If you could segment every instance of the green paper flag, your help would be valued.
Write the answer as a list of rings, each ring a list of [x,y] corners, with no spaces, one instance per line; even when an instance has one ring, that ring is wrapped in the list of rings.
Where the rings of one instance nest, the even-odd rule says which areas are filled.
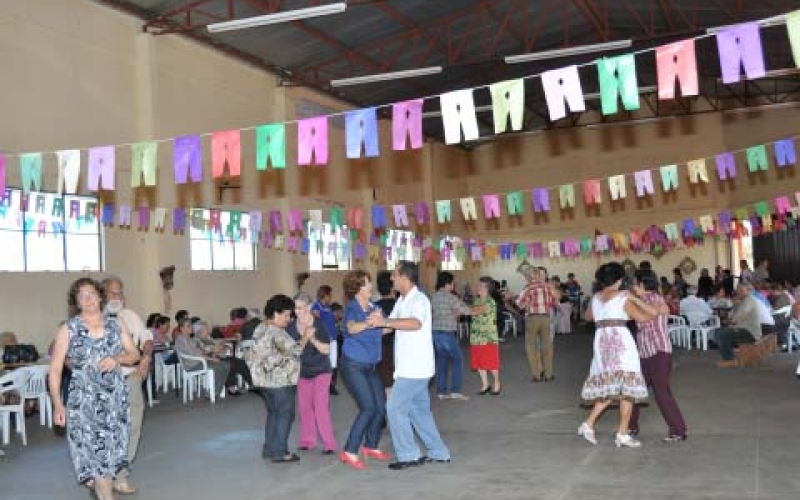
[[[768,202],[764,201],[755,204],[754,207],[756,213],[759,217],[763,217],[771,213],[771,209]]]
[[[768,170],[769,163],[765,144],[748,148],[746,152],[749,171],[752,172],[756,172],[760,170],[764,171]]]
[[[516,191],[507,194],[507,208],[509,215],[523,215],[523,195],[521,191]]]
[[[494,124],[494,129],[495,135],[506,132],[509,115],[511,119],[511,126],[514,131],[522,130],[523,122],[525,92],[523,79],[503,81],[495,83],[490,86]]]
[[[340,207],[332,207],[329,213],[329,220],[332,228],[336,228],[340,227],[344,225],[344,209]]]
[[[621,99],[625,110],[631,111],[640,109],[639,94],[634,54],[627,54],[618,56],[600,59],[596,62],[600,87],[601,106],[602,114],[607,115],[616,113],[618,109],[618,94]]]
[[[146,186],[155,186],[157,182],[157,157],[158,143],[155,141],[143,141],[145,142],[134,143],[131,147],[132,164],[131,175],[131,187],[137,187],[141,185],[142,176],[144,176],[144,182]]]
[[[261,171],[266,170],[268,159],[274,169],[284,169],[286,166],[286,152],[285,125],[281,123],[264,125],[256,127],[256,168]]]
[[[516,245],[516,249],[515,254],[517,258],[518,259],[523,260],[527,258],[528,256],[528,249],[526,244],[522,243],[517,243]]]
[[[800,10],[798,10],[785,15],[786,24],[789,37],[794,60],[797,67],[800,67]]]

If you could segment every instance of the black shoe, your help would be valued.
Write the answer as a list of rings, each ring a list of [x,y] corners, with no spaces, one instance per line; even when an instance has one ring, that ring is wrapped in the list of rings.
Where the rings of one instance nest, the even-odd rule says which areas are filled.
[[[491,387],[489,386],[477,392],[477,395],[486,395],[490,393],[491,391]]]
[[[502,387],[499,388],[499,389],[491,391],[491,395],[496,396],[500,395],[502,391]]]
[[[388,466],[389,469],[394,470],[403,470],[412,467],[423,465],[425,462],[420,459],[410,461],[399,461],[391,463]]]
[[[310,451],[312,448],[305,446],[301,446],[297,448],[299,449],[297,450],[302,451]]]
[[[437,459],[431,458],[427,456],[423,456],[417,461],[421,464],[420,465],[428,463],[446,464],[451,462],[451,459]]]
[[[679,442],[684,441],[688,438],[687,437],[686,435],[670,435],[667,437],[662,439],[662,442],[667,443],[675,443]]]
[[[286,463],[297,462],[301,459],[300,458],[299,456],[293,453],[292,453],[280,458],[273,458],[270,460],[274,463]]]
[[[333,455],[335,452],[335,450],[325,449],[327,450],[323,450],[322,453],[324,455]]]
[[[537,377],[532,377],[530,381],[530,382],[535,383],[541,382],[542,380],[541,378]]]
[[[240,396],[243,394],[239,391],[237,390],[233,391],[229,390],[227,391],[227,395],[232,396]]]
[[[338,396],[339,394],[338,390],[335,387],[331,386],[329,390],[329,394],[334,396]]]

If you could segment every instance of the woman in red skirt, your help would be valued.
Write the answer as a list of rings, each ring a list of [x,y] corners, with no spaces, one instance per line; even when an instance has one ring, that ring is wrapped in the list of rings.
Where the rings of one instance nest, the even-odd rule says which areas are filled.
[[[473,313],[470,334],[470,346],[471,369],[477,370],[482,384],[478,395],[484,395],[488,394],[499,395],[502,388],[499,375],[499,343],[497,327],[497,306],[492,296],[496,283],[492,278],[485,276],[480,278],[477,289],[477,299],[473,305],[477,308],[478,315]],[[487,371],[491,372],[494,379],[493,387],[489,385]]]

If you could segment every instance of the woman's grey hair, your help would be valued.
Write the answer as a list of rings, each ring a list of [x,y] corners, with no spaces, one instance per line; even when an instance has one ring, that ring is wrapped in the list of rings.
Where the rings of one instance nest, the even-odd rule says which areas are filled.
[[[300,301],[309,305],[315,304],[314,303],[314,301],[308,293],[304,292],[299,292],[294,296],[293,300],[296,302]]]
[[[192,332],[194,336],[198,336],[200,332],[201,332],[203,328],[209,328],[209,324],[205,321],[201,320],[200,321],[196,321],[192,326]]]

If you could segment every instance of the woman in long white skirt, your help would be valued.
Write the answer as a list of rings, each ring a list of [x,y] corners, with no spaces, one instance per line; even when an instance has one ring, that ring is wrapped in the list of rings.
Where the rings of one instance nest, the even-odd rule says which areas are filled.
[[[593,296],[587,316],[595,321],[597,327],[594,340],[593,357],[588,378],[584,384],[581,395],[583,399],[594,403],[593,409],[585,422],[580,427],[577,433],[593,444],[597,444],[594,427],[598,418],[614,400],[619,400],[620,406],[619,424],[614,442],[617,447],[640,447],[641,443],[628,434],[628,424],[635,401],[647,398],[648,392],[641,370],[638,352],[634,339],[627,326],[628,320],[646,321],[656,316],[657,310],[620,288],[625,277],[625,270],[621,264],[613,262],[600,266],[595,275],[600,291]]]

